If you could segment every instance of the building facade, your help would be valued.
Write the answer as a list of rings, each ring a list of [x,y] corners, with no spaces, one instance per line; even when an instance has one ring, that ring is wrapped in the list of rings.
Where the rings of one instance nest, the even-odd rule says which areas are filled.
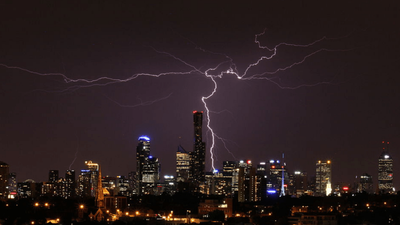
[[[8,184],[9,172],[9,166],[7,163],[0,161],[0,199],[7,198],[8,194],[7,188]]]
[[[180,145],[179,144],[176,154],[176,182],[187,182],[189,181],[190,167],[190,156],[188,152]]]
[[[315,196],[325,196],[331,193],[327,193],[330,191],[326,191],[331,187],[329,187],[332,182],[332,178],[331,167],[332,165],[330,160],[324,161],[319,160],[316,164],[316,171],[315,190]]]
[[[137,176],[137,183],[136,187],[137,189],[136,193],[139,195],[148,194],[154,194],[156,188],[160,178],[160,166],[158,158],[150,155],[150,138],[146,136],[141,136],[138,140],[139,142],[137,148],[137,172],[136,170]]]
[[[379,157],[378,164],[378,187],[380,192],[387,193],[392,193],[396,190],[394,190],[393,179],[393,160],[391,156],[389,154],[388,148],[389,142],[386,143],[386,146],[385,143],[386,142],[382,142],[385,146],[383,147],[383,151]]]
[[[205,179],[205,159],[206,151],[205,142],[202,141],[202,130],[203,112],[197,111],[193,111],[194,137],[194,148],[193,152],[190,152],[190,160],[191,158],[190,165],[191,170],[190,173],[190,177],[195,192],[200,192],[200,187],[199,189],[200,184],[204,183]]]

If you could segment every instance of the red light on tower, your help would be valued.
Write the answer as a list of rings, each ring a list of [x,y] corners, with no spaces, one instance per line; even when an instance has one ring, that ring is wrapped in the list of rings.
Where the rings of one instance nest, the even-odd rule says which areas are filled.
[[[193,111],[193,114],[197,113],[197,111]]]

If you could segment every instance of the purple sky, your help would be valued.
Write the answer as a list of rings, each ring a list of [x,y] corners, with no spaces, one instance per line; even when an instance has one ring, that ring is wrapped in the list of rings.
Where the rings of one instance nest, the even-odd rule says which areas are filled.
[[[267,30],[259,39],[261,45],[272,47],[280,43],[307,44],[326,36],[328,38],[310,47],[279,46],[276,57],[264,61],[249,71],[249,76],[286,67],[300,61],[309,54],[322,49],[350,51],[321,51],[307,58],[303,63],[269,76],[272,80],[239,80],[233,75],[228,74],[216,79],[218,90],[207,102],[211,112],[211,125],[218,136],[225,139],[230,154],[218,140],[215,149],[216,168],[222,168],[222,160],[249,159],[255,163],[279,158],[284,151],[289,171],[302,170],[315,175],[315,161],[331,159],[333,163],[333,182],[353,182],[356,176],[366,172],[372,175],[376,184],[378,158],[381,153],[381,140],[390,141],[390,151],[395,163],[395,186],[400,189],[400,125],[399,88],[400,42],[399,3],[382,6],[368,5],[364,2],[329,5],[325,3],[298,2],[294,5],[264,4],[234,5],[230,2],[210,3],[189,1],[178,3],[87,4],[81,3],[38,5],[31,3],[21,6],[5,3],[0,4],[0,103],[0,160],[9,164],[11,172],[16,172],[18,182],[29,178],[46,182],[49,169],[58,169],[62,175],[70,167],[76,170],[85,169],[84,160],[91,160],[102,165],[103,174],[112,176],[125,175],[135,170],[137,137],[147,134],[151,139],[151,154],[160,158],[163,174],[175,174],[175,153],[179,144],[189,151],[193,149],[193,133],[192,110],[205,110],[201,97],[209,95],[214,86],[210,79],[199,73],[170,75],[157,78],[141,76],[131,81],[100,86],[75,88],[86,83],[66,83],[62,76],[43,76],[4,66],[14,66],[41,73],[61,73],[72,79],[94,79],[105,76],[123,80],[137,73],[187,72],[193,69],[178,60],[157,51],[170,53],[202,71],[216,66],[227,59],[221,53],[228,55],[234,61],[238,73],[242,75],[249,64],[256,62],[262,56],[271,56],[272,52],[259,48],[254,41],[255,35]],[[210,169],[210,156],[208,152],[206,169]],[[312,86],[289,89],[281,88],[277,84],[283,87]],[[209,150],[210,140],[205,140]]]

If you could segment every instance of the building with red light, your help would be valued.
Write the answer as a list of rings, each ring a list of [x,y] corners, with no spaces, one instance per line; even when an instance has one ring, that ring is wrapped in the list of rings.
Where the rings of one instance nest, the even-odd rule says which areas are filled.
[[[389,142],[386,143],[386,149],[385,146],[384,146],[381,154],[378,161],[378,187],[380,192],[385,193],[392,193],[396,190],[394,190],[393,181],[393,160],[388,151]],[[385,141],[381,143],[385,145],[385,143]]]

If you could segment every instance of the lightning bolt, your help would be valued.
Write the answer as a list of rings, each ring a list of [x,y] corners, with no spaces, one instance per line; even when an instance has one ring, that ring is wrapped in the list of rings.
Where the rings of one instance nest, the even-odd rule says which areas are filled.
[[[204,76],[212,82],[213,88],[210,94],[200,97],[205,109],[207,118],[206,126],[211,135],[211,145],[209,149],[212,169],[215,170],[214,150],[216,143],[216,138],[221,141],[226,149],[233,155],[226,146],[224,139],[217,135],[211,125],[210,109],[207,104],[207,100],[213,97],[217,91],[218,87],[216,79],[221,78],[225,75],[233,75],[238,79],[243,81],[256,80],[265,80],[270,82],[282,89],[295,89],[303,87],[310,87],[323,84],[329,84],[332,82],[325,81],[309,84],[303,84],[296,86],[284,86],[275,80],[278,76],[271,76],[290,69],[303,63],[311,57],[322,52],[342,52],[354,50],[354,48],[348,49],[338,49],[320,48],[310,53],[305,55],[300,59],[285,66],[274,70],[251,74],[252,69],[260,66],[263,61],[270,60],[278,55],[280,47],[285,46],[295,48],[308,48],[324,41],[335,40],[348,37],[350,34],[340,37],[333,38],[323,37],[306,44],[295,44],[282,42],[272,47],[260,44],[259,37],[265,35],[266,29],[263,32],[255,35],[254,41],[259,49],[265,50],[270,54],[261,56],[254,62],[247,66],[243,73],[239,73],[237,67],[232,58],[225,54],[221,53],[216,53],[196,46],[195,49],[206,53],[223,56],[225,60],[203,71],[199,68],[172,54],[167,52],[161,51],[151,47],[155,52],[165,55],[177,61],[190,68],[188,71],[174,71],[155,74],[149,73],[136,73],[124,79],[113,78],[105,76],[94,79],[73,79],[61,73],[41,73],[24,68],[15,66],[11,66],[4,64],[0,64],[0,66],[10,69],[14,69],[40,76],[57,76],[62,78],[66,84],[71,86],[54,92],[63,92],[74,91],[83,88],[87,88],[97,86],[104,86],[117,83],[128,82],[142,76],[147,76],[157,78],[162,76],[177,75],[186,75],[199,74]],[[145,102],[131,106],[127,105],[123,105],[107,97],[109,99],[115,103],[123,107],[134,107],[151,104],[167,98],[171,96],[171,94],[166,97],[157,100]]]
[[[139,98],[140,103],[133,105],[127,105],[121,104],[118,102],[112,99],[105,95],[106,98],[113,102],[121,107],[130,108],[134,108],[140,106],[144,106],[151,105],[155,103],[169,98],[172,94],[171,92],[170,94],[164,97],[158,99],[147,101],[143,101]]]
[[[71,170],[72,165],[73,165],[77,158],[77,155],[79,151],[79,139],[77,145],[75,155],[73,160],[69,166],[69,170]]]

